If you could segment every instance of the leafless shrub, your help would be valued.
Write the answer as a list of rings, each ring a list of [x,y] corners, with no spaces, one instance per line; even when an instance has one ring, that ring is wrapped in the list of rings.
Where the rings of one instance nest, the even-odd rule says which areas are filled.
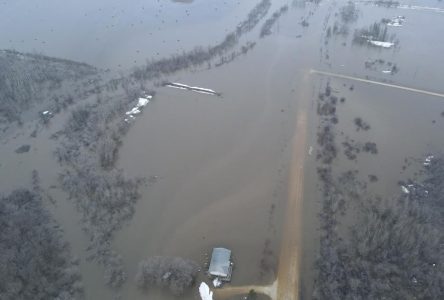
[[[138,271],[135,278],[137,284],[139,288],[146,289],[150,287],[155,286],[168,289],[172,293],[177,296],[181,295],[189,288],[193,285],[198,272],[198,265],[193,261],[177,257],[173,257],[155,256],[142,261],[139,264]]]
[[[358,117],[354,119],[354,124],[356,125],[357,129],[356,129],[357,131],[361,130],[366,131],[370,129],[370,125],[364,121],[359,117]]]

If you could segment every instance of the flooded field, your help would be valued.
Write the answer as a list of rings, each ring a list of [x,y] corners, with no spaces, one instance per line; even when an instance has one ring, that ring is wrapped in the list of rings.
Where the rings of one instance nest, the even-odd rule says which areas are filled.
[[[0,27],[10,29],[0,36],[0,223],[7,227],[25,229],[5,231],[1,239],[3,282],[0,286],[0,299],[32,299],[30,290],[38,290],[33,299],[201,299],[199,284],[207,283],[215,299],[438,299],[444,294],[444,272],[442,188],[444,133],[443,55],[444,4],[439,1],[241,1],[137,1],[130,4],[117,1],[83,1],[67,4],[46,0],[31,5],[24,1],[1,1],[0,6]],[[216,289],[206,273],[214,246],[232,250],[233,274],[230,282]]]

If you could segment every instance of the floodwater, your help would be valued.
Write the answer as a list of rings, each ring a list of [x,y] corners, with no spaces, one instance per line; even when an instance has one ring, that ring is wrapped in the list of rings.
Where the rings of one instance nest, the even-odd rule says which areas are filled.
[[[243,39],[257,43],[253,50],[218,68],[187,70],[168,76],[169,81],[211,89],[222,94],[217,96],[164,87],[156,87],[156,94],[124,138],[117,165],[130,177],[148,177],[148,184],[144,187],[133,218],[115,237],[112,247],[123,257],[129,280],[118,292],[104,286],[101,267],[84,260],[86,240],[78,224],[80,217],[63,192],[56,187],[59,167],[52,154],[57,142],[49,137],[62,127],[68,114],[58,114],[48,129],[31,141],[29,135],[33,127],[24,125],[16,137],[3,138],[0,150],[0,191],[5,194],[15,188],[29,185],[32,170],[39,170],[43,185],[58,203],[49,207],[63,227],[74,254],[82,258],[81,266],[87,299],[109,299],[117,293],[124,299],[178,299],[161,290],[139,291],[133,281],[139,261],[154,255],[169,255],[194,259],[204,269],[213,246],[224,246],[233,251],[235,265],[231,286],[270,285],[278,278],[285,278],[287,272],[283,266],[295,266],[298,288],[292,290],[295,299],[310,299],[315,275],[314,262],[318,255],[320,194],[316,172],[316,136],[319,118],[316,114],[316,99],[329,83],[334,94],[347,99],[338,108],[337,140],[341,143],[346,137],[362,142],[372,141],[378,145],[378,155],[362,154],[355,163],[341,154],[333,165],[339,170],[357,170],[364,181],[370,173],[380,180],[367,185],[371,193],[390,198],[400,192],[398,181],[406,176],[402,171],[405,158],[425,156],[443,149],[444,99],[433,96],[313,73],[309,70],[320,70],[442,93],[442,74],[444,43],[440,29],[444,27],[444,12],[403,8],[383,8],[359,3],[360,17],[350,25],[350,36],[326,38],[326,30],[338,18],[333,12],[344,4],[339,1],[323,1],[319,4],[275,0],[269,13],[288,3],[291,9],[277,21],[271,36],[259,39],[260,24]],[[32,52],[84,62],[115,72],[126,72],[147,61],[165,57],[201,46],[206,47],[217,43],[240,22],[258,1],[138,1],[128,4],[121,1],[78,1],[70,3],[46,0],[31,4],[24,1],[3,1],[0,5],[0,27],[12,29],[0,36],[2,48]],[[391,29],[400,43],[393,49],[382,49],[352,44],[353,30],[397,15],[405,15],[405,26]],[[381,58],[398,66],[399,72],[393,75],[382,73],[382,69],[367,69],[364,62]],[[302,203],[289,205],[295,190],[294,160],[303,165],[299,185],[303,186]],[[356,132],[353,122],[359,116],[371,125],[370,131]],[[442,2],[421,0],[421,6],[444,8]],[[14,150],[24,144],[31,144],[31,152],[17,155]],[[198,299],[197,287],[179,299]],[[297,264],[287,263],[281,258],[296,255]],[[301,20],[307,20],[310,26],[302,27]],[[201,271],[198,280],[208,280]],[[416,5],[414,1],[406,1],[405,5]],[[12,17],[19,12],[22,18]]]

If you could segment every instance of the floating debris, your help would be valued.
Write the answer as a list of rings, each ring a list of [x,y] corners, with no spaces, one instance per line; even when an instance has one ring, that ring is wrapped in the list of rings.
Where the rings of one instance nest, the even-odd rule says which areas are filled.
[[[392,70],[383,70],[382,73],[387,74],[391,74],[392,72]]]
[[[52,115],[52,112],[48,111],[44,111],[43,110],[42,115],[46,116],[47,115]]]
[[[199,287],[199,293],[202,300],[213,300],[213,293],[210,289],[208,285],[204,282],[202,282]]]
[[[131,119],[135,119],[135,116],[133,116],[141,113],[141,109],[147,105],[152,97],[151,95],[148,95],[144,97],[146,98],[140,97],[138,100],[138,102],[135,107],[134,107],[129,111],[126,112],[126,115],[129,117],[124,119],[125,122],[129,122]]]
[[[394,46],[394,43],[390,42],[377,41],[369,40],[368,41],[369,43],[375,46],[376,46],[384,48],[390,48]]]
[[[167,82],[163,84],[163,86],[175,88],[192,91],[200,93],[208,94],[213,95],[220,96],[221,94],[211,89],[208,89],[199,87],[195,87],[179,83]]]

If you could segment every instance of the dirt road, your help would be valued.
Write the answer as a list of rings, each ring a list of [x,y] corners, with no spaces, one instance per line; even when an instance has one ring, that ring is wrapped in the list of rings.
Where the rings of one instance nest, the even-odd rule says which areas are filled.
[[[304,176],[304,166],[307,150],[306,142],[307,136],[307,116],[310,98],[310,72],[304,72],[301,88],[296,99],[298,107],[298,111],[296,119],[296,125],[292,142],[292,156],[290,164],[290,172],[288,184],[288,200],[285,212],[285,217],[282,238],[277,277],[273,284],[266,286],[258,286],[254,285],[234,287],[226,287],[215,291],[216,299],[224,299],[235,295],[246,294],[252,289],[259,293],[267,295],[274,300],[294,300],[299,299],[300,267],[301,247],[301,222],[302,212]]]
[[[420,89],[392,84],[378,81],[370,80],[362,78],[350,76],[334,73],[323,71],[315,70],[311,69],[310,73],[322,75],[330,77],[334,77],[344,79],[361,82],[377,85],[408,91],[423,94],[437,97],[444,98],[444,94]]]
[[[302,89],[298,94],[298,111],[296,121],[296,127],[293,135],[292,156],[289,180],[288,185],[288,198],[280,252],[277,279],[277,292],[276,299],[283,300],[291,300],[299,298],[300,266],[301,248],[301,222],[302,212],[304,177],[304,165],[307,149],[306,143],[307,135],[307,120],[308,104],[310,99],[309,88],[309,73],[304,74]]]

